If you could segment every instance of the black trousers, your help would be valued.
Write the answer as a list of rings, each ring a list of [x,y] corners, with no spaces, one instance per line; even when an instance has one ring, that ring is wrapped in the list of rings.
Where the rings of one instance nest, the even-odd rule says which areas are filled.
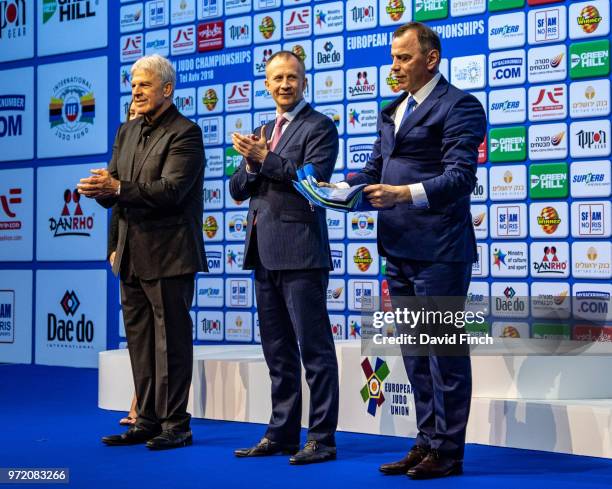
[[[193,353],[192,330],[192,321],[189,312],[194,291],[194,274],[190,274],[154,280],[143,280],[130,273],[122,274],[121,285],[121,299],[128,346],[134,379],[138,411],[137,425],[149,429],[169,429],[181,431],[189,430],[191,415],[186,411],[192,375]]]
[[[255,271],[255,288],[262,346],[272,383],[272,412],[267,431],[265,436],[274,441],[290,444],[299,444],[300,437],[302,402],[300,357],[305,369],[306,378],[310,391],[310,401],[308,439],[335,446],[335,434],[338,418],[339,400],[338,369],[333,337],[326,305],[326,296],[329,272],[323,269],[303,270],[268,270],[259,263]]]

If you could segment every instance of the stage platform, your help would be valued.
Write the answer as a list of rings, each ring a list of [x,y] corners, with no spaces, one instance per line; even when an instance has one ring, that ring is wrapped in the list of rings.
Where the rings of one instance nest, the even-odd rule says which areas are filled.
[[[612,383],[598,381],[612,370],[612,357],[606,356],[472,356],[474,386],[470,421],[468,428],[468,442],[489,445],[612,458]],[[337,351],[340,375],[340,408],[339,431],[413,437],[416,433],[412,395],[400,356],[361,357],[360,341],[337,342]],[[194,373],[188,409],[194,417],[221,420],[266,423],[270,412],[270,382],[260,345],[208,345],[194,347]],[[99,357],[99,408],[115,410],[128,410],[133,388],[128,352],[124,349],[102,352]],[[377,361],[386,363],[379,376],[368,381],[361,366],[364,361],[369,362],[373,370],[377,370]],[[304,381],[303,425],[306,426],[309,399],[307,386]]]

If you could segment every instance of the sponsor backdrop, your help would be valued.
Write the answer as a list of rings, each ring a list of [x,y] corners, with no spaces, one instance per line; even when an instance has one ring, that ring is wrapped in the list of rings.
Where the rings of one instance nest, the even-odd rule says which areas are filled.
[[[249,133],[275,116],[274,103],[264,87],[265,61],[276,51],[288,48],[305,60],[308,82],[306,99],[335,122],[341,139],[334,182],[363,167],[372,152],[378,110],[399,94],[390,67],[391,34],[397,26],[411,20],[425,21],[439,33],[443,44],[441,71],[453,84],[474,94],[485,108],[490,126],[482,145],[472,211],[479,252],[469,299],[476,305],[495,295],[491,310],[501,316],[472,331],[514,337],[593,339],[612,330],[580,324],[586,319],[609,314],[611,263],[610,5],[608,0],[565,2],[550,0],[171,0],[107,2],[103,0],[0,0],[0,344],[0,361],[96,367],[98,351],[124,345],[125,331],[120,316],[118,284],[106,265],[107,212],[75,193],[75,185],[88,169],[107,165],[116,128],[125,118],[130,99],[130,65],[142,55],[156,53],[171,58],[178,73],[174,101],[181,112],[201,126],[206,150],[204,236],[210,273],[197,276],[193,304],[194,342],[259,342],[259,334],[252,274],[241,270],[248,204],[231,199],[227,182],[241,159],[231,147],[232,132]],[[376,252],[376,212],[327,213],[334,267],[327,294],[334,338],[360,340],[362,328],[361,311],[376,297],[389,295],[383,278],[385,263]],[[378,392],[389,373],[385,359],[371,358],[361,365],[367,382],[361,394],[370,415],[382,404]],[[545,323],[552,306],[564,324]],[[392,396],[399,399],[410,390],[399,386]],[[530,314],[543,320],[536,324],[525,321]]]

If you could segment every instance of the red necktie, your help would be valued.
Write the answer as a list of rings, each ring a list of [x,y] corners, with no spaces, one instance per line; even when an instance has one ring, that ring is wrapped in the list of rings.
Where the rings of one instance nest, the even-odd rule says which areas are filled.
[[[272,140],[270,144],[270,151],[273,151],[277,145],[282,135],[282,126],[289,121],[282,115],[278,115],[276,119],[274,130],[274,134]]]

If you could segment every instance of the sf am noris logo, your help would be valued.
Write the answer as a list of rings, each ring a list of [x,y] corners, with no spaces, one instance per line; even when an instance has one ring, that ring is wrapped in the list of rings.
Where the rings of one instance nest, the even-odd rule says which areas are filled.
[[[60,140],[65,141],[77,140],[87,135],[90,128],[94,123],[95,115],[95,98],[90,81],[80,76],[75,76],[62,79],[53,88],[53,93],[49,106],[49,117],[50,127],[55,129],[55,134]]]

